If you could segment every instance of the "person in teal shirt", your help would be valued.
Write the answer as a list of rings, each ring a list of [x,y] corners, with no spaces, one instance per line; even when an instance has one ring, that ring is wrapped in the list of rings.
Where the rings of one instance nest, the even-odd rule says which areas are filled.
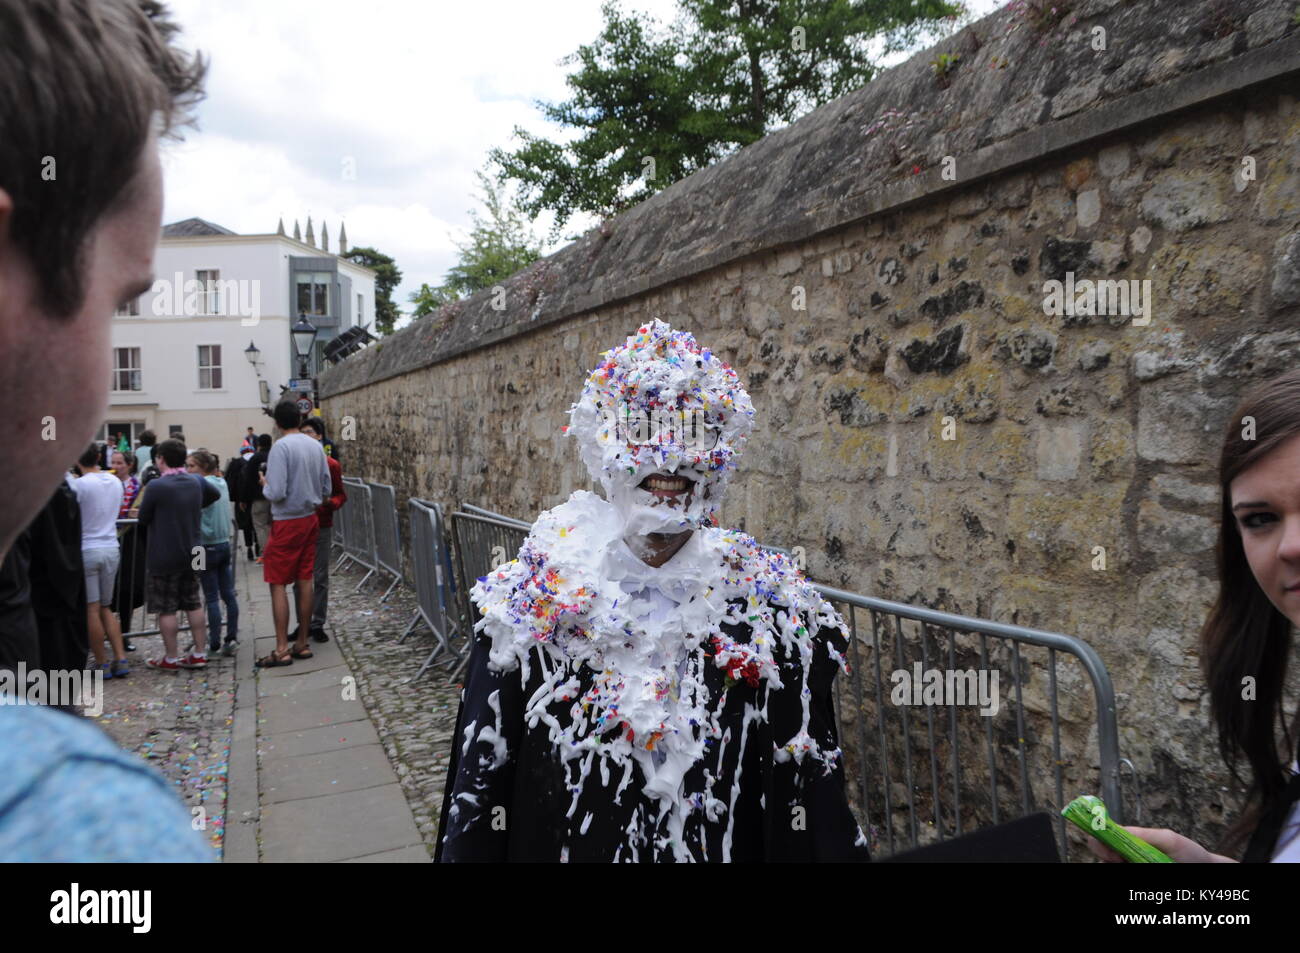
[[[220,649],[227,656],[233,656],[237,647],[239,609],[234,583],[231,539],[233,523],[229,489],[225,479],[218,472],[219,460],[214,453],[200,449],[189,455],[186,461],[186,471],[200,475],[217,489],[220,499],[201,510],[201,539],[205,552],[205,563],[199,574],[205,597],[208,620],[208,651],[214,653]],[[224,601],[226,609],[226,629],[223,647],[221,605]]]

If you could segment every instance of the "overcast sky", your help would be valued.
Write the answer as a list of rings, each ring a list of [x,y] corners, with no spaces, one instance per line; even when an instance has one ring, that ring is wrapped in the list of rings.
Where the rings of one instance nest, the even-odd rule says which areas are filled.
[[[555,139],[560,131],[544,121],[533,103],[566,99],[564,56],[599,35],[601,0],[434,2],[393,0],[169,0],[191,49],[202,49],[211,61],[207,98],[200,108],[200,130],[165,148],[167,223],[196,215],[241,233],[272,233],[281,215],[291,235],[294,219],[314,218],[318,243],[322,219],[327,222],[334,251],[340,222],[346,221],[350,245],[371,245],[395,258],[405,277],[395,299],[405,311],[408,294],[424,282],[437,285],[456,258],[455,241],[463,240],[477,204],[475,171],[484,167],[489,149],[510,146],[515,125]],[[676,12],[676,0],[624,0],[623,9],[646,12],[667,24]],[[976,0],[968,5],[980,16],[1002,5],[1002,0]],[[572,221],[565,234],[582,230]],[[535,229],[541,238],[549,221]]]

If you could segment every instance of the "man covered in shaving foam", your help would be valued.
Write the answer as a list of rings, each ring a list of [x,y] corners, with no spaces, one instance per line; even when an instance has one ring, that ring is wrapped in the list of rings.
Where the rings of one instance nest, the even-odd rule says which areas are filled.
[[[687,334],[656,320],[604,355],[571,410],[568,430],[606,498],[584,490],[539,516],[516,559],[478,580],[470,595],[481,613],[457,722],[437,846],[439,861],[828,861],[869,859],[866,842],[847,805],[830,691],[846,647],[842,620],[786,557],[760,549],[752,537],[714,525],[722,497],[754,422],[754,409],[735,372]]]

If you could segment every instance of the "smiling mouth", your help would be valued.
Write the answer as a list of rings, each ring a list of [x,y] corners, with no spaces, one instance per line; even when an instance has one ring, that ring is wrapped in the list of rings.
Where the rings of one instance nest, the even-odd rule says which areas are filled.
[[[674,499],[694,486],[692,481],[680,475],[651,474],[644,479],[638,484],[639,488],[646,490],[656,497],[664,499]]]

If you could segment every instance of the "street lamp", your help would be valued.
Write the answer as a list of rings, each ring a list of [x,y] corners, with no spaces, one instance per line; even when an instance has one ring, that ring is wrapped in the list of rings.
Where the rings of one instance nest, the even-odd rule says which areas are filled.
[[[260,362],[261,354],[260,350],[256,347],[255,343],[250,340],[250,345],[243,351],[250,364],[256,369]]]
[[[304,313],[300,312],[299,321],[291,328],[291,334],[296,352],[299,360],[299,377],[305,379],[308,375],[307,361],[319,329],[308,321]]]

